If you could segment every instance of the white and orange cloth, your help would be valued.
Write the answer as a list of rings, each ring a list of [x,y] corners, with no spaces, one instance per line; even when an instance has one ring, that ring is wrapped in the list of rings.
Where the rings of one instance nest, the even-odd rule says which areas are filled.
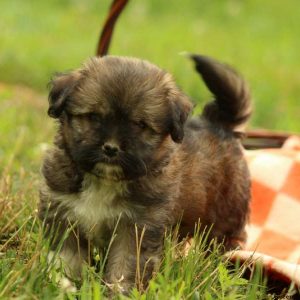
[[[245,151],[252,179],[252,195],[250,223],[247,228],[248,240],[244,251],[235,251],[234,257],[243,261],[249,259],[258,260],[262,262],[265,269],[269,275],[280,278],[288,283],[293,281],[300,289],[300,139],[297,137],[290,137],[282,148],[278,149],[251,150]]]

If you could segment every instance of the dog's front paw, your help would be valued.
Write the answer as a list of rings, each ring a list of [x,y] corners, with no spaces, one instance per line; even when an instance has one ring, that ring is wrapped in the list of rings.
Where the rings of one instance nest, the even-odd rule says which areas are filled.
[[[128,296],[130,292],[134,285],[133,283],[126,281],[123,275],[118,279],[110,280],[106,282],[105,283],[109,290],[108,294],[111,296],[120,293]]]

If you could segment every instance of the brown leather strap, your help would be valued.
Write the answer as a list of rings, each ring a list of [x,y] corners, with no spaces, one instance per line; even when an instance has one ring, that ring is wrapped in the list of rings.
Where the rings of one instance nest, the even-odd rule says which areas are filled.
[[[107,55],[115,23],[129,0],[114,0],[111,5],[110,10],[103,27],[98,44],[96,54],[96,56],[102,56]]]
[[[245,139],[242,142],[245,148],[248,149],[253,149],[274,148],[281,148],[285,141],[291,136],[296,134],[285,132],[279,132],[267,130],[253,130],[247,131],[245,135]]]

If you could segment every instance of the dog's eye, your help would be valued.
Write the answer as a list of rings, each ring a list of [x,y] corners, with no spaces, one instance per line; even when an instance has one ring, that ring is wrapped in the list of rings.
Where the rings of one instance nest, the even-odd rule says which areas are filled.
[[[133,122],[135,126],[139,127],[141,129],[146,129],[148,127],[146,123],[143,121],[136,121],[138,122]]]
[[[100,115],[96,113],[90,113],[87,115],[90,121],[91,120],[93,122],[101,122],[102,119]]]

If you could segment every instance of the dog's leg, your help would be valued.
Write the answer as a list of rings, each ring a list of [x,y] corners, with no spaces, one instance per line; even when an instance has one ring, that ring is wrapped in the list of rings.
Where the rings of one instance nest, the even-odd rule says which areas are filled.
[[[76,292],[76,288],[75,284],[73,280],[81,278],[82,268],[83,263],[87,262],[88,254],[87,248],[83,245],[82,245],[78,239],[78,235],[71,232],[63,241],[62,245],[58,245],[56,241],[52,240],[50,246],[52,250],[48,253],[47,259],[49,264],[54,265],[55,269],[58,271],[55,277],[56,283],[64,290],[68,292]],[[50,277],[52,277],[52,273],[50,273]],[[63,272],[60,271],[63,270]]]
[[[81,279],[82,268],[84,263],[88,263],[88,249],[87,242],[82,240],[76,232],[71,231],[64,241],[60,250],[55,257],[55,265],[61,265],[66,275],[72,279]],[[57,248],[53,245],[56,248],[51,252],[55,252]]]
[[[108,260],[106,268],[106,279],[108,283],[112,284],[112,288],[125,294],[129,292],[131,288],[136,285],[138,289],[143,290],[146,288],[147,284],[151,277],[153,272],[159,264],[160,260],[163,242],[163,228],[131,224],[126,226],[121,225],[120,228],[109,252]]]
[[[49,239],[50,251],[48,255],[48,259],[49,263],[54,264],[58,267],[62,267],[69,278],[81,278],[82,265],[84,262],[88,262],[89,255],[88,250],[88,243],[84,236],[80,232],[78,228],[71,225],[64,219],[60,217],[58,213],[52,213],[51,206],[46,215],[42,214],[44,210],[40,210],[40,216],[42,220],[43,218],[44,234],[45,238]]]

